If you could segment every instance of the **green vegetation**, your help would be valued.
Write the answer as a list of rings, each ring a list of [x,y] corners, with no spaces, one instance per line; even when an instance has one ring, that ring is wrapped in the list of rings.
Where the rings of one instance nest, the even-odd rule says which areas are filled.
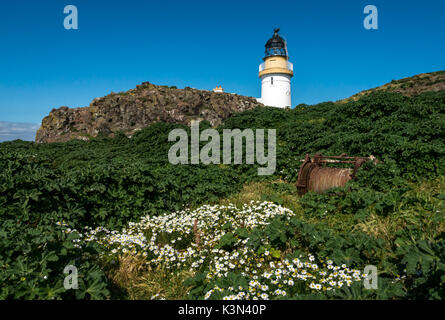
[[[379,270],[379,290],[366,290],[360,281],[324,290],[299,279],[280,284],[273,276],[257,280],[268,287],[267,298],[382,299],[442,299],[445,295],[445,91],[431,92],[412,97],[380,91],[347,103],[324,103],[312,106],[300,105],[291,110],[260,108],[234,115],[218,128],[277,129],[277,170],[273,176],[259,177],[255,165],[171,165],[168,161],[168,133],[181,125],[157,123],[137,132],[131,139],[120,133],[113,138],[98,137],[86,142],[76,140],[64,143],[45,144],[17,141],[0,143],[0,299],[81,299],[220,298],[237,295],[256,286],[254,274],[247,272],[238,264],[222,279],[214,272],[216,258],[246,253],[251,269],[262,275],[281,269],[270,265],[313,257],[321,271],[328,258],[334,265],[362,271],[366,265],[374,264]],[[300,163],[305,154],[318,152],[329,155],[375,156],[382,162],[377,165],[367,163],[359,171],[356,179],[343,188],[330,189],[326,194],[309,193],[300,198],[296,193],[295,184]],[[289,208],[288,216],[272,216],[262,223],[245,225],[236,217],[249,211],[266,214],[267,209],[252,204],[251,209],[245,208],[252,200]],[[186,250],[194,250],[181,266],[157,259],[160,255],[145,245],[152,236],[157,251],[169,244],[177,255]],[[64,290],[64,267],[71,264],[79,269],[79,290]],[[177,219],[183,227],[171,232],[160,231],[153,236],[155,227],[142,218],[146,216],[161,225]],[[103,228],[137,238],[131,245],[114,239],[112,232],[106,233]],[[206,213],[214,215],[216,220],[205,222]],[[201,205],[207,204],[223,206],[213,210]],[[208,127],[209,123],[201,123],[201,129]],[[200,224],[193,226],[194,218]]]

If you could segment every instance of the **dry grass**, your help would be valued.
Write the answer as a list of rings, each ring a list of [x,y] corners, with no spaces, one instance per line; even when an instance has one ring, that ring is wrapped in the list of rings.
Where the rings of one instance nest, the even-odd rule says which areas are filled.
[[[383,217],[378,215],[374,213],[371,213],[365,222],[356,224],[352,230],[361,231],[367,234],[375,237],[380,238],[385,240],[385,242],[389,242],[393,240],[396,231],[405,226],[405,222],[402,218],[396,219],[392,217]]]
[[[262,194],[264,190],[268,189],[268,183],[264,182],[255,182],[244,185],[242,190],[238,193],[234,195],[224,199],[220,200],[220,205],[227,205],[231,203],[237,205],[241,206],[246,203],[248,203],[253,200],[254,201],[260,201],[262,197]]]
[[[263,181],[257,182],[253,182],[245,184],[240,192],[227,198],[220,200],[219,204],[223,205],[227,205],[231,203],[239,207],[252,201],[271,201],[290,209],[297,215],[302,214],[303,211],[299,202],[299,196],[296,191],[296,189],[291,191],[286,190],[286,188],[293,188],[294,184],[289,184],[281,180],[277,180],[270,182]],[[284,190],[280,190],[279,186],[284,188]]]
[[[173,272],[170,270],[159,267],[155,269],[151,268],[145,264],[146,260],[140,257],[136,257],[131,255],[126,255],[119,258],[119,262],[118,267],[109,272],[109,277],[114,285],[125,290],[126,297],[131,300],[148,300],[153,298],[160,299],[175,300],[186,299],[187,294],[189,289],[183,285],[184,280],[194,275],[193,272],[187,271]]]

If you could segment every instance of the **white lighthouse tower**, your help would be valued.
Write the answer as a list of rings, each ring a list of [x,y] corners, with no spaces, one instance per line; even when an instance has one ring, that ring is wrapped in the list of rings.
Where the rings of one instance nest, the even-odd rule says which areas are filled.
[[[265,57],[263,58],[264,62],[259,67],[259,76],[261,79],[261,99],[257,99],[265,105],[281,108],[291,107],[291,77],[293,77],[293,65],[288,60],[287,44],[285,40],[278,35],[279,29],[274,29],[274,34],[271,39],[268,40],[265,46]]]

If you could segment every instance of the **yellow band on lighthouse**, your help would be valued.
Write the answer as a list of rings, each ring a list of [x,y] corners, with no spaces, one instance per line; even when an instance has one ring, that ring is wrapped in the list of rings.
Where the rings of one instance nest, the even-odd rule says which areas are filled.
[[[259,77],[261,78],[263,76],[267,74],[280,73],[289,74],[292,78],[293,74],[293,71],[287,58],[285,57],[277,56],[273,56],[271,57],[266,57],[264,63],[262,64],[263,68],[264,69],[259,72]]]

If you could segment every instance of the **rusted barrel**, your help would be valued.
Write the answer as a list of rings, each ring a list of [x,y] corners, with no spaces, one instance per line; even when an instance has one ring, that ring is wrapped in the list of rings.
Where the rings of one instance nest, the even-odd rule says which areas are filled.
[[[374,156],[366,157],[350,157],[344,154],[339,156],[324,156],[320,154],[311,156],[307,153],[298,173],[297,187],[298,193],[302,195],[309,191],[313,191],[319,193],[323,192],[330,188],[345,186],[348,181],[354,178],[357,171],[366,161],[371,160],[376,164],[378,161]],[[326,165],[331,163],[340,163],[353,165],[353,168],[334,168],[326,167]]]
[[[315,167],[311,172],[308,186],[308,190],[316,192],[321,193],[325,191],[330,188],[337,187],[345,186],[348,181],[352,179],[353,170],[348,168],[341,169],[341,168]]]

